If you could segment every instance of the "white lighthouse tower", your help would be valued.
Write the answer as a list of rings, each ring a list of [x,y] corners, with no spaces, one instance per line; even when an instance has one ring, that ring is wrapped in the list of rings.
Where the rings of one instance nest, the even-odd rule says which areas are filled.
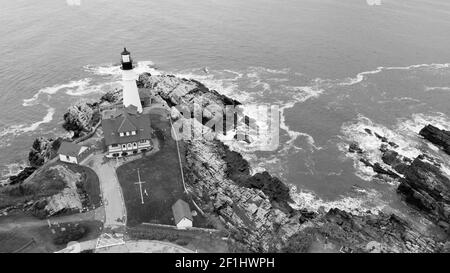
[[[142,107],[137,86],[136,81],[138,78],[138,76],[133,69],[133,65],[130,53],[125,47],[124,50],[121,54],[122,72],[123,96],[123,105],[126,107],[133,105],[137,107],[137,110],[140,114],[142,111]]]

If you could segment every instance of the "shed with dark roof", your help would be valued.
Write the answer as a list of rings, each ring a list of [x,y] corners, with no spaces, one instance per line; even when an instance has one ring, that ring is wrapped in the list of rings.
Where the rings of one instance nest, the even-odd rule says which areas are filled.
[[[188,227],[192,227],[193,217],[188,203],[180,199],[172,206],[172,210],[174,217],[175,223],[178,228],[183,229]]]

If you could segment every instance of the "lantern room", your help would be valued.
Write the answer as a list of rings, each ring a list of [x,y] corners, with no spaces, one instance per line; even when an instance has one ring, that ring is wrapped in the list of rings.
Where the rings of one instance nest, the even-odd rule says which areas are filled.
[[[133,68],[131,56],[130,52],[125,48],[121,54],[121,59],[122,69],[125,70],[132,70]]]

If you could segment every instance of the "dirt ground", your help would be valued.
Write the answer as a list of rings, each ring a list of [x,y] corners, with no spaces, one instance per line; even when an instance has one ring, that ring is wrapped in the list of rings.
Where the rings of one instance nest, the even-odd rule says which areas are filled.
[[[224,239],[225,234],[218,232],[210,232],[203,230],[195,229],[179,230],[167,227],[150,225],[140,225],[135,227],[129,228],[127,234],[131,239],[140,240],[154,240],[170,242],[189,249],[195,252],[208,253],[225,253],[229,251],[229,246],[227,240]]]
[[[101,233],[103,225],[101,221],[96,220],[95,213],[94,211],[82,214],[50,218],[50,228],[47,220],[41,220],[22,212],[15,212],[7,216],[0,217],[0,253],[10,253],[14,252],[33,253],[46,253],[58,251],[66,247],[66,245],[56,245],[54,242],[55,236],[63,230],[67,225],[80,224],[87,228],[87,233],[78,241],[84,241],[97,238]]]

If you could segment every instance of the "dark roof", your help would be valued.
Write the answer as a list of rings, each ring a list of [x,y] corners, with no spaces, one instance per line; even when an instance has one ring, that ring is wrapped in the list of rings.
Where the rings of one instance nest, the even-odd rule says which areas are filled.
[[[121,131],[122,133],[127,132],[135,131],[137,130],[137,126],[134,124],[137,123],[137,119],[135,115],[131,115],[126,111],[124,111],[123,114],[122,122],[120,124],[117,130],[120,134]]]
[[[124,51],[120,54],[123,55],[130,55],[130,52],[125,48],[127,47],[124,47]]]
[[[192,221],[193,221],[193,218],[190,209],[189,204],[184,201],[180,199],[172,206],[172,211],[174,216],[175,222],[175,224],[177,224],[184,218],[186,218]]]
[[[134,115],[132,108],[128,107],[128,108],[123,109],[117,114],[112,114],[107,118],[102,119],[102,125],[104,133],[105,143],[106,145],[117,144],[121,144],[151,139],[152,129],[151,127],[150,116],[149,114],[139,114],[134,111]],[[132,135],[120,137],[119,133],[127,131],[136,131],[136,135]]]
[[[82,146],[76,144],[72,142],[63,141],[60,146],[59,151],[58,149],[58,154],[66,155],[68,156],[77,157],[82,147]]]

